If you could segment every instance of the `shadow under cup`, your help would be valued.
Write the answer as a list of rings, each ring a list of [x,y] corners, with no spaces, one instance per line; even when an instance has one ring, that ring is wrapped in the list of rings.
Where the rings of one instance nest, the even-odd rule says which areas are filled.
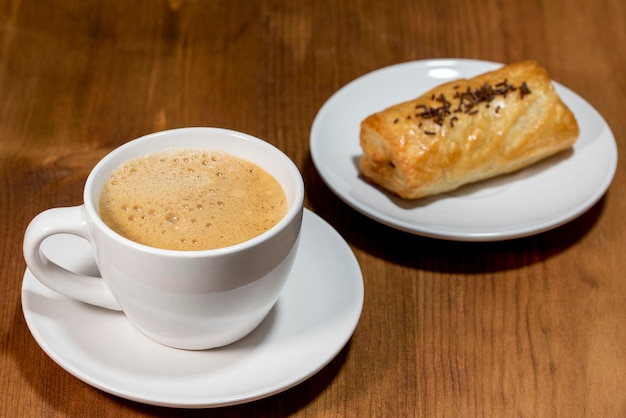
[[[296,166],[286,155],[269,143],[242,133],[216,128],[185,128],[151,134],[128,143],[113,151],[99,162],[87,179],[84,195],[84,215],[89,225],[90,239],[101,275],[115,299],[130,321],[147,336],[160,343],[181,349],[206,349],[226,345],[242,338],[258,326],[273,307],[288,277],[296,255],[302,218],[304,191],[303,179]],[[123,162],[142,155],[172,148],[197,148],[230,153],[253,162],[274,176],[282,186],[288,201],[287,213],[278,224],[262,234],[247,241],[231,246],[212,250],[190,251],[165,250],[140,244],[123,237],[112,230],[98,216],[98,204],[101,190],[109,175]]]

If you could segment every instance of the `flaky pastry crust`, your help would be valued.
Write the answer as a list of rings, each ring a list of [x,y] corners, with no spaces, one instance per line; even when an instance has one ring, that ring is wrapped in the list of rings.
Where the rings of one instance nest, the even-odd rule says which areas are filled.
[[[454,190],[461,186],[521,169],[571,147],[579,136],[579,129],[575,117],[556,93],[546,70],[533,61],[523,61],[468,79],[457,80],[440,85],[416,99],[395,105],[370,116],[361,122],[360,143],[363,153],[360,163],[360,173],[364,178],[405,199],[415,199]]]

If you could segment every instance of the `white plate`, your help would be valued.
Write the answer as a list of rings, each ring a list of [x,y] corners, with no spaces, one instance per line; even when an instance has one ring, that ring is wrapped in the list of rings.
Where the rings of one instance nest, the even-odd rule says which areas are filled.
[[[498,68],[501,64],[474,60],[452,59],[409,62],[380,69],[358,78],[337,91],[321,108],[312,125],[310,143],[312,159],[323,180],[345,202],[365,215],[386,225],[415,234],[439,238],[464,241],[494,241],[525,236],[548,230],[568,222],[588,209],[601,198],[611,182],[617,166],[617,148],[612,132],[598,112],[583,99],[562,85],[554,83],[557,92],[574,113],[580,126],[580,136],[573,149],[516,173],[466,186],[454,192],[414,201],[406,201],[386,193],[362,180],[358,174],[358,162],[362,153],[359,143],[360,122],[368,115],[400,102],[412,99],[441,83],[459,78],[465,78]]]
[[[50,290],[34,278],[27,268],[24,277],[22,295],[23,312],[30,331],[40,346],[53,360],[70,373],[85,382],[108,393],[147,404],[191,408],[226,406],[262,398],[282,391],[303,381],[320,370],[336,356],[351,337],[361,315],[364,293],[361,271],[354,254],[337,232],[318,216],[305,210],[300,247],[292,275],[277,303],[266,319],[252,334],[227,347],[204,351],[187,351],[168,348],[146,338],[131,325],[121,313],[98,308],[68,299]],[[94,275],[98,274],[86,241],[67,235],[48,238],[44,250],[51,257],[76,271]]]

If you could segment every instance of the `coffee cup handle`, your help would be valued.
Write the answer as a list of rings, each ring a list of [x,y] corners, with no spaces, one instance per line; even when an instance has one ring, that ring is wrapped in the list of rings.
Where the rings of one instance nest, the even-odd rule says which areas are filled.
[[[46,210],[35,217],[30,223],[25,232],[23,248],[24,256],[28,267],[33,275],[47,287],[59,293],[74,299],[94,305],[114,310],[122,310],[109,288],[101,278],[96,278],[83,275],[68,270],[48,259],[41,249],[41,245],[46,238],[58,234],[71,234],[90,241],[90,234],[83,206],[54,208]]]

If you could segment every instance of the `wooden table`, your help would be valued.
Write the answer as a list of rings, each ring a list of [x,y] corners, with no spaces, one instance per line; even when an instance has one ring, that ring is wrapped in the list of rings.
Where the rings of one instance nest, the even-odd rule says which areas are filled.
[[[413,60],[456,57],[501,62],[535,59],[548,68],[553,78],[585,98],[608,121],[620,150],[626,139],[624,104],[626,100],[625,3],[621,1],[554,0],[549,2],[399,1],[250,2],[242,0],[196,1],[52,0],[44,2],[1,0],[0,7],[0,261],[4,304],[0,314],[0,416],[181,416],[181,410],[146,405],[119,398],[89,386],[62,369],[43,352],[29,332],[21,310],[21,286],[25,268],[21,247],[24,230],[31,219],[45,208],[81,204],[83,184],[91,168],[105,153],[132,139],[153,131],[186,126],[219,126],[243,131],[264,138],[286,152],[301,168],[307,187],[306,205],[336,229],[351,247],[363,271],[365,298],[361,319],[348,345],[324,369],[296,387],[258,401],[224,408],[185,411],[189,416],[528,417],[626,417],[626,225],[626,171],[620,164],[607,194],[589,210],[564,226],[531,237],[491,243],[454,242],[422,237],[386,227],[357,212],[332,193],[315,169],[309,150],[310,127],[319,109],[334,92],[355,78],[381,67]]]

